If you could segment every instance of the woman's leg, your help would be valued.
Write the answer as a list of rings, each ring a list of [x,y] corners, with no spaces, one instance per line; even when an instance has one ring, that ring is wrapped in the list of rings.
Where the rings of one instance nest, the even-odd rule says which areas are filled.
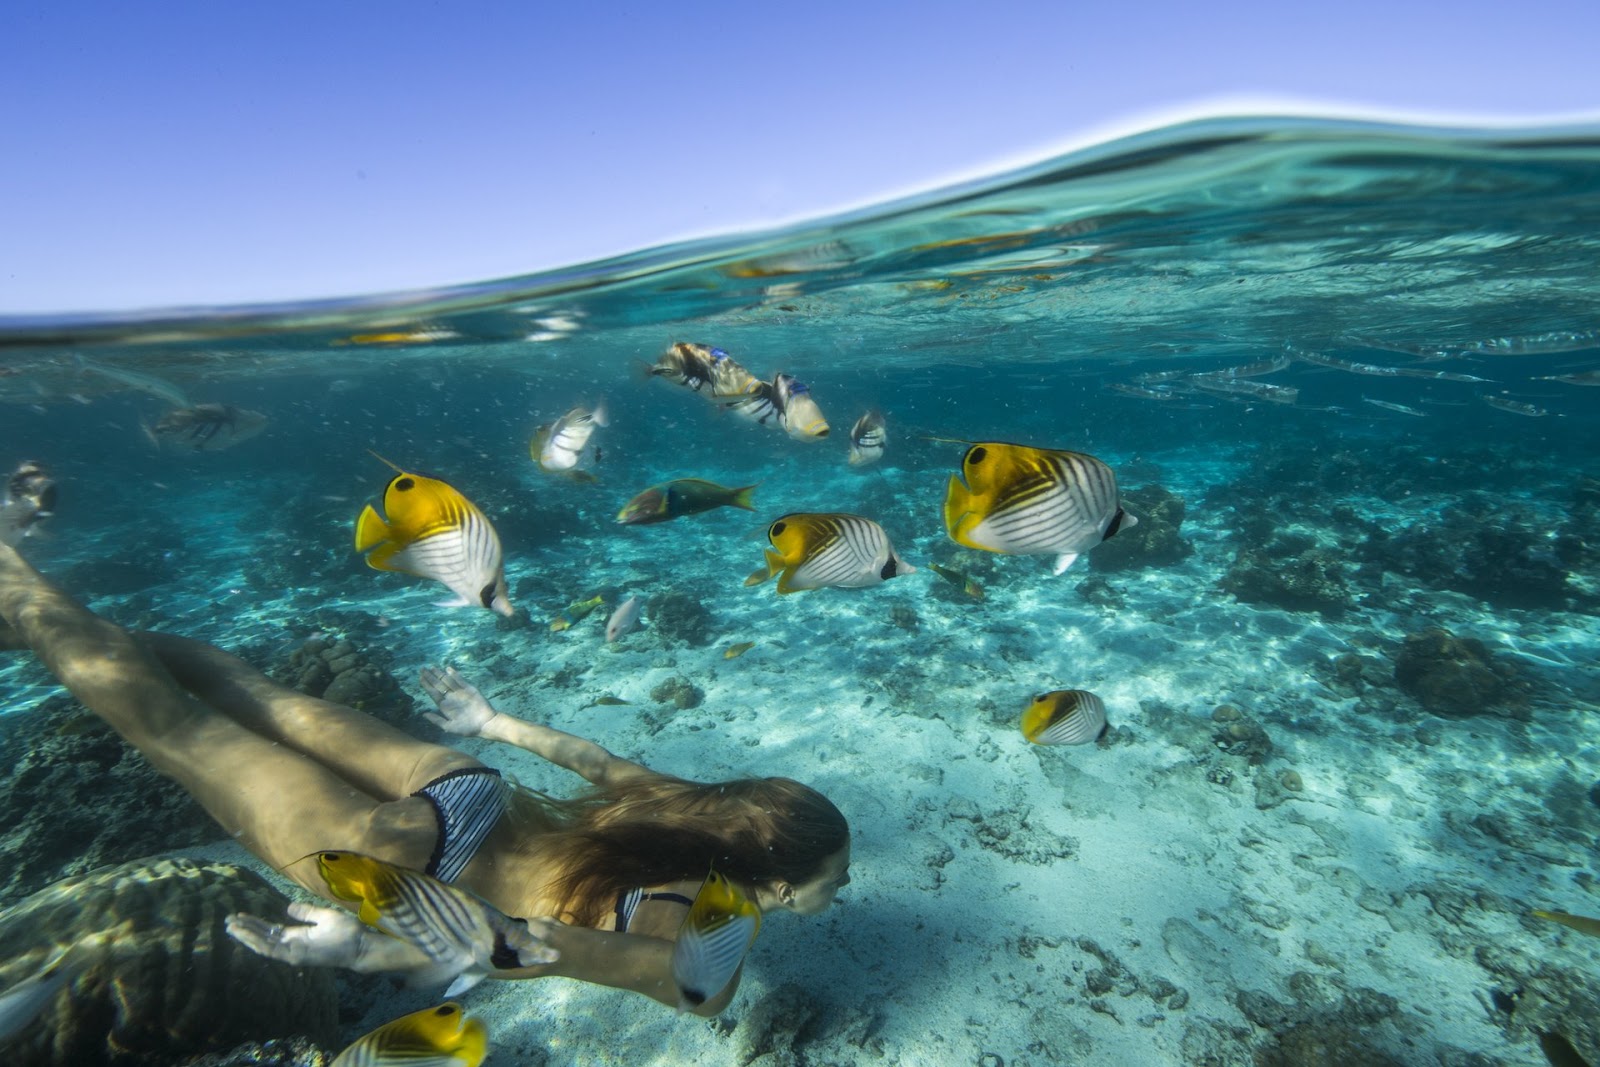
[[[187,693],[155,658],[125,631],[87,611],[37,573],[11,548],[0,542],[0,614],[69,690],[144,754],[160,772],[177,780],[226,830],[259,857],[316,892],[326,892],[314,863],[295,863],[317,852],[336,849],[359,851],[419,869],[429,860],[438,831],[431,805],[421,797],[385,803],[352,785],[315,761],[255,733]]]
[[[184,688],[254,732],[288,746],[321,763],[372,796],[387,800],[406,797],[445,773],[483,764],[459,750],[420,740],[363,712],[313,697],[278,684],[241,659],[204,642],[167,634],[139,633],[138,638]]]

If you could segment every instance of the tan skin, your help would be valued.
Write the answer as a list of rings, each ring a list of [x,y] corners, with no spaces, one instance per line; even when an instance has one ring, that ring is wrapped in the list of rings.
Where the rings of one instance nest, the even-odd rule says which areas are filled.
[[[318,896],[329,897],[313,857],[331,849],[357,852],[421,871],[436,844],[438,825],[431,803],[411,793],[448,771],[483,766],[457,749],[422,742],[365,714],[282,687],[232,655],[207,644],[171,635],[130,633],[86,610],[35,571],[14,549],[0,541],[0,615],[64,685],[166,775],[175,779],[233,836],[258,857]],[[566,977],[635,991],[677,1008],[679,992],[671,976],[671,949],[686,909],[670,901],[643,901],[625,933],[615,933],[611,914],[598,929],[533,918],[529,925],[561,954],[555,963],[495,973],[500,978]],[[455,882],[510,916],[548,916],[557,905],[538,891],[549,872],[541,869],[537,840],[527,849],[510,819],[502,819]],[[477,735],[522,747],[601,786],[658,773],[581,738],[491,710]],[[777,881],[739,886],[763,912],[820,913],[848,880],[848,844],[805,883]],[[738,974],[721,993],[693,1010],[710,1017],[725,1009],[738,986]],[[694,898],[697,880],[647,888]]]

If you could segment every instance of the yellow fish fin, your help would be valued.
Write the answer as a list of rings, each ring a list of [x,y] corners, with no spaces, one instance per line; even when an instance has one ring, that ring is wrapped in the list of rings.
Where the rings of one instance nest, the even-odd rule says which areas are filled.
[[[377,545],[391,538],[392,532],[387,523],[380,517],[372,506],[368,503],[358,517],[355,532],[355,548],[357,552],[365,552]]]
[[[391,559],[401,551],[401,547],[391,542],[381,544],[367,555],[366,561],[371,568],[402,573],[409,573],[390,563]]]
[[[786,565],[783,557],[769,548],[765,553],[766,564],[752,573],[744,582],[747,587],[761,584],[783,571]]]
[[[943,506],[943,516],[948,535],[957,543],[976,548],[981,547],[972,543],[967,537],[965,527],[972,524],[966,521],[971,514],[975,498],[958,476],[952,475],[948,484],[947,493]]]

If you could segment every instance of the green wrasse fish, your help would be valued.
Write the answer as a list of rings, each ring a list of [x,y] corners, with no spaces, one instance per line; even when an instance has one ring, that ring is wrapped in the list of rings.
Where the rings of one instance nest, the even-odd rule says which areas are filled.
[[[741,656],[756,646],[756,642],[752,641],[747,641],[734,644],[725,650],[724,654],[724,658],[729,660],[737,658]]]
[[[389,463],[399,473],[387,483],[382,496],[385,519],[369,504],[358,516],[355,534],[355,551],[366,554],[369,567],[438,580],[459,597],[445,606],[478,605],[509,618],[513,613],[504,576],[503,557],[498,535],[485,515],[467,498],[446,482],[407,472]]]
[[[1097,741],[1106,733],[1108,726],[1103,702],[1095,694],[1080,690],[1058,690],[1036,695],[1022,714],[1021,730],[1027,740],[1038,745],[1075,745]]]
[[[419,872],[353,852],[324,852],[317,855],[319,871],[333,898],[357,904],[359,920],[420,949],[435,966],[421,981],[454,978],[445,995],[454,996],[474,986],[493,970],[529,967],[554,961],[558,954],[533,933],[524,919],[508,917],[472,894]]]
[[[1559,923],[1580,932],[1594,936],[1600,936],[1600,919],[1585,917],[1562,912],[1535,910],[1531,913],[1539,918]]]
[[[724,876],[712,870],[704,881],[679,931],[673,948],[672,971],[680,992],[679,1011],[690,1010],[719,995],[736,974],[760,929],[761,914],[758,908]]]
[[[604,601],[600,594],[586,600],[577,600],[568,605],[559,616],[550,623],[551,632],[559,632],[569,628],[577,622],[583,619],[603,605]]]
[[[704,479],[683,478],[652,486],[632,498],[617,515],[616,522],[626,525],[654,524],[727,506],[753,511],[753,494],[756,484],[735,488],[728,488]]]
[[[841,513],[790,513],[771,523],[767,536],[773,548],[766,550],[766,569],[754,572],[744,581],[747,586],[759,584],[778,574],[779,594],[825,587],[860,588],[876,585],[891,578],[916,571],[896,554],[885,531],[878,523],[857,515]]]
[[[479,1067],[487,1054],[487,1033],[482,1021],[465,1016],[460,1003],[449,1002],[436,1007],[414,1012],[379,1027],[349,1046],[334,1059],[331,1067]]]
[[[1054,574],[1063,573],[1081,553],[1138,521],[1121,508],[1115,474],[1100,459],[1081,453],[996,442],[972,443],[962,458],[961,474],[950,478],[943,510],[948,536],[967,547],[1004,554],[1055,554]]]

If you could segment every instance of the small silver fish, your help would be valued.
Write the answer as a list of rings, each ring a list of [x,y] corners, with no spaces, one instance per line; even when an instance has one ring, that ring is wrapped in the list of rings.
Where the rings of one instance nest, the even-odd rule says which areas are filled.
[[[637,596],[632,596],[616,609],[608,621],[606,629],[606,641],[612,643],[636,629],[643,606],[643,601]]]
[[[877,410],[870,410],[858,419],[850,432],[849,463],[853,466],[864,466],[877,462],[883,457],[887,442],[886,425],[883,416]]]
[[[1481,399],[1488,405],[1497,409],[1528,417],[1542,417],[1548,415],[1548,411],[1531,404],[1517,401],[1504,397],[1485,394]]]
[[[1368,397],[1362,397],[1363,402],[1378,408],[1416,417],[1426,417],[1426,412],[1401,404]]]

